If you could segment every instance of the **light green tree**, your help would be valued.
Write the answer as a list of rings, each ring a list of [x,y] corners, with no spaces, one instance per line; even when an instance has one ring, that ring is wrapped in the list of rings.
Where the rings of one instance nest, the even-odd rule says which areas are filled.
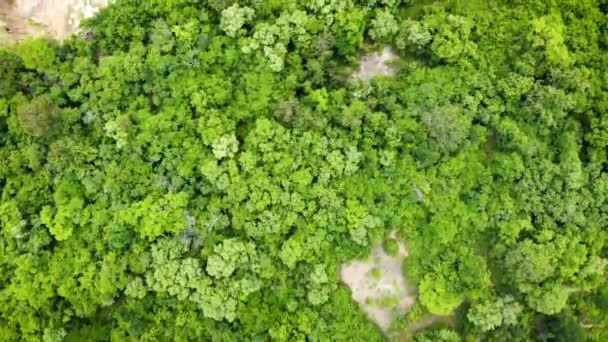
[[[390,43],[399,30],[398,22],[397,21],[391,12],[385,9],[386,10],[376,10],[374,20],[373,18],[371,22],[371,28],[369,32],[371,38],[377,41],[388,43]]]
[[[239,31],[247,22],[252,20],[255,15],[255,11],[248,7],[241,7],[236,3],[222,11],[222,16],[220,22],[220,27],[228,36],[233,38],[236,37]]]

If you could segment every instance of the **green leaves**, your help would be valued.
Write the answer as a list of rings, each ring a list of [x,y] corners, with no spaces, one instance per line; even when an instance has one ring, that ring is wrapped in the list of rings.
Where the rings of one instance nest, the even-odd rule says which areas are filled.
[[[556,252],[552,245],[542,244],[535,243],[529,240],[519,243],[517,247],[509,252],[506,258],[507,267],[512,271],[518,284],[539,283],[545,280],[553,275],[555,271],[555,266],[557,262]]]
[[[144,298],[147,293],[147,289],[141,277],[135,277],[131,282],[130,281],[125,289],[125,294],[130,297],[134,297],[135,298],[140,299]]]
[[[23,218],[23,214],[21,213],[15,201],[8,201],[0,204],[0,227],[2,227],[2,231],[3,235],[7,238],[20,239],[25,238],[29,234],[27,230],[27,221]]]
[[[471,120],[462,109],[454,105],[448,105],[434,108],[422,114],[422,121],[429,132],[441,149],[448,153],[456,151],[462,144],[468,136],[471,126]]]
[[[146,238],[151,241],[164,234],[169,233],[176,233],[182,231],[186,228],[187,224],[185,216],[185,210],[188,203],[188,194],[184,192],[178,193],[169,193],[160,197],[152,196],[148,196],[143,200],[135,203],[122,212],[120,216],[121,220],[135,229],[142,238]]]
[[[55,105],[51,101],[48,97],[44,96],[33,98],[31,101],[20,104],[17,110],[17,114],[20,125],[29,135],[36,137],[46,137],[57,133],[61,126],[62,116],[60,109]]]
[[[186,300],[198,287],[203,278],[203,272],[197,259],[184,257],[185,252],[187,251],[186,246],[175,239],[164,238],[160,240],[152,246],[151,253],[151,269],[145,274],[146,284],[149,289],[158,292],[165,292],[172,296],[176,297],[180,300]],[[145,290],[140,287],[137,280],[132,280],[128,286],[128,288],[133,296],[142,296]]]
[[[45,39],[28,39],[24,43],[19,45],[17,49],[18,52],[23,61],[23,63],[26,68],[33,69],[39,72],[42,72],[51,68],[57,61],[57,55],[56,48],[51,40]]]
[[[524,308],[510,296],[503,297],[505,298],[494,299],[490,301],[477,303],[470,309],[467,315],[468,320],[483,331],[490,331],[504,324],[509,325],[516,325],[518,321],[518,317]]]
[[[354,201],[347,201],[347,218],[349,226],[349,230],[350,238],[357,244],[361,246],[367,246],[369,242],[368,236],[376,229],[381,227],[382,221],[378,218],[368,214],[366,209],[358,203]]]
[[[255,245],[251,243],[246,243],[233,239],[225,239],[222,243],[214,247],[214,253],[208,258],[206,270],[209,275],[216,278],[224,278],[230,276],[238,269],[250,263],[253,263],[256,257],[255,250]]]
[[[82,196],[80,187],[75,183],[67,181],[62,181],[58,186],[54,195],[55,201],[55,210],[50,206],[44,206],[40,212],[40,219],[43,224],[47,226],[50,232],[58,241],[62,241],[71,237],[75,229],[83,223],[85,223],[80,221],[85,217],[82,214],[85,202]]]
[[[458,61],[477,57],[477,45],[472,41],[471,37],[474,26],[473,22],[469,19],[465,17],[457,15],[443,13],[439,13],[428,17],[429,26],[435,31],[432,35],[433,38],[430,46],[433,53],[438,59],[453,63],[460,62]],[[421,36],[419,37],[412,37],[417,43],[423,43],[426,37]]]
[[[564,285],[552,283],[546,283],[539,287],[532,289],[527,298],[529,306],[539,312],[549,315],[553,315],[559,313],[565,308],[569,295],[569,290]]]
[[[409,340],[421,341],[571,339],[605,340],[606,235],[608,184],[605,174],[608,112],[603,34],[608,20],[596,2],[583,0],[497,2],[372,0],[360,1],[150,1],[125,0],[116,2],[87,23],[86,40],[75,36],[58,45],[41,39],[0,50],[0,335],[9,340],[269,340]],[[360,309],[336,272],[345,261],[364,257],[381,242],[389,254],[406,245],[408,256],[403,267],[417,302],[409,312],[394,310],[395,323],[386,337]],[[389,44],[397,52],[395,74],[361,83],[353,77],[361,53]],[[412,332],[431,320],[434,326],[416,333]]]
[[[432,36],[430,30],[424,22],[416,21],[406,19],[401,25],[398,37],[395,42],[398,48],[412,50],[416,52],[419,52],[426,48],[432,40]]]
[[[0,74],[3,75],[2,80],[0,80],[0,98],[4,98],[9,99],[15,94],[20,87],[19,78],[20,73],[23,72],[23,63],[21,58],[13,52],[5,49],[0,49]]]
[[[571,65],[573,62],[573,58],[571,57],[565,42],[564,32],[565,28],[561,16],[553,14],[555,15],[539,17],[531,21],[532,30],[528,35],[527,39],[529,40],[533,48],[537,48],[544,49],[544,56],[549,63],[559,67],[565,67]]]
[[[377,10],[375,14],[375,18],[371,20],[371,28],[369,32],[371,38],[379,42],[390,43],[398,31],[399,29],[397,21],[390,11],[385,9],[386,10]]]
[[[215,140],[212,145],[213,155],[219,160],[226,158],[233,158],[238,151],[239,144],[234,134],[229,135],[224,135]]]
[[[338,11],[335,16],[335,22],[332,26],[334,35],[336,39],[336,46],[339,53],[347,58],[354,59],[354,55],[358,48],[363,44],[365,26],[365,10],[358,8],[351,8]]]
[[[440,275],[438,276],[428,276],[422,279],[419,285],[420,297],[420,301],[431,313],[439,315],[448,315],[459,305],[460,305],[464,298],[460,292],[452,286],[455,285],[444,276]]]
[[[391,256],[396,256],[399,252],[399,248],[400,250],[399,244],[397,240],[392,238],[389,238],[383,242],[383,249],[385,253]]]
[[[222,17],[220,23],[220,28],[230,37],[234,38],[246,22],[252,20],[255,14],[254,10],[248,7],[241,7],[236,3],[222,11]]]
[[[304,246],[295,238],[291,238],[284,243],[279,254],[281,260],[289,269],[293,269],[298,261],[303,259],[304,250]]]

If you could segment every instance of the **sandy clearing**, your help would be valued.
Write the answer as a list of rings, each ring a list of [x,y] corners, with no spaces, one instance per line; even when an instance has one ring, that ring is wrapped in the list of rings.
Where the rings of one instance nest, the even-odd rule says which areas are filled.
[[[340,267],[340,276],[343,282],[351,288],[353,298],[367,314],[383,331],[387,332],[396,316],[397,312],[406,310],[414,304],[415,298],[413,293],[408,287],[402,273],[401,264],[407,256],[407,251],[404,244],[400,243],[398,255],[394,257],[386,254],[381,244],[373,249],[370,259],[363,261],[353,261]]]
[[[44,30],[30,22],[26,19],[21,17],[16,10],[16,8],[10,3],[10,0],[0,0],[0,43],[9,43],[13,41],[20,41],[30,36],[38,36],[44,33]]]
[[[81,19],[91,17],[102,8],[108,5],[111,0],[0,0],[1,21],[4,22],[5,29],[12,40],[21,40],[28,36],[38,36],[42,34],[48,34],[57,39],[63,39],[67,37],[71,34],[78,31]]]
[[[379,75],[393,77],[396,73],[395,68],[391,67],[390,63],[398,58],[398,57],[390,46],[385,46],[381,52],[376,51],[369,55],[366,55],[361,58],[359,71],[354,74],[354,77],[365,81],[369,81],[374,77]]]
[[[408,326],[408,330],[412,333],[416,333],[417,332],[425,329],[439,322],[446,320],[446,317],[439,316],[435,315],[429,315],[413,323]]]

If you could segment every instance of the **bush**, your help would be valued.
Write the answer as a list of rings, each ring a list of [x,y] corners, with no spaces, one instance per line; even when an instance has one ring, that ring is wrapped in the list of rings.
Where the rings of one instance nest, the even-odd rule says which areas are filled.
[[[43,96],[44,97],[37,97],[28,102],[20,104],[18,107],[17,112],[19,122],[23,129],[30,135],[36,137],[43,137],[55,134],[61,126],[61,112],[48,98]]]
[[[394,239],[390,238],[390,239],[385,240],[383,244],[383,248],[384,250],[388,255],[395,256],[399,253],[399,243]]]

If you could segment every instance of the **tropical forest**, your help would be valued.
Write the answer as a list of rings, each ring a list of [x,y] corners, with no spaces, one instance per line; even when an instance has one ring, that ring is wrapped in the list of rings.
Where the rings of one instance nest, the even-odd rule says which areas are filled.
[[[608,0],[113,0],[64,37],[26,36],[0,44],[0,341],[254,341],[403,341],[426,342],[521,341],[608,342]],[[13,1],[0,0],[2,11]]]

